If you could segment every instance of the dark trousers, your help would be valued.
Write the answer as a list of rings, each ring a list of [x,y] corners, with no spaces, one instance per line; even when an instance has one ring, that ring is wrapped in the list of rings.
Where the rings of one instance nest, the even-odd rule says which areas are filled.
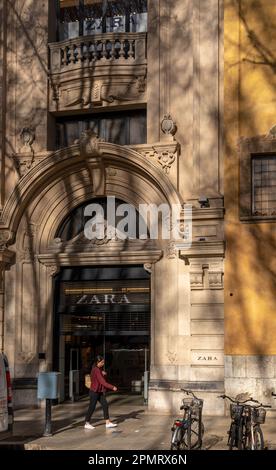
[[[104,417],[105,420],[108,420],[109,418],[108,404],[104,393],[100,392],[101,393],[98,393],[91,390],[89,391],[90,401],[89,406],[85,417],[85,421],[88,422],[90,421],[91,417],[95,410],[97,402],[98,400],[101,405],[103,409]]]

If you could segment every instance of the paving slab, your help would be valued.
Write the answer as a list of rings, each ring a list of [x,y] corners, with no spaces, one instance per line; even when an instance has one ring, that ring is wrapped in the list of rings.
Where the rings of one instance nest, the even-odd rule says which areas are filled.
[[[169,414],[153,413],[149,412],[140,396],[130,396],[110,395],[108,399],[110,406],[110,415],[112,420],[118,424],[118,428],[106,429],[100,406],[97,407],[91,422],[96,428],[92,430],[84,430],[84,418],[88,405],[88,399],[84,398],[74,403],[69,402],[58,405],[52,407],[52,427],[53,435],[49,437],[44,437],[45,409],[27,409],[15,411],[15,420],[13,437],[4,441],[0,441],[0,448],[7,448],[33,450],[170,450],[171,426],[175,417]],[[227,432],[230,422],[229,417],[203,416],[205,431],[203,442],[203,450],[227,450]],[[266,422],[262,427],[265,438],[265,444],[268,449],[276,449],[276,418],[268,418]]]

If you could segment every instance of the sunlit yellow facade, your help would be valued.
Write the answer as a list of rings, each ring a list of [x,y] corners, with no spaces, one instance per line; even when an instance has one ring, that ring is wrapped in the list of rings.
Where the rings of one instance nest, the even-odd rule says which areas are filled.
[[[225,284],[225,299],[226,331],[225,346],[227,354],[276,354],[276,306],[275,287],[276,267],[275,258],[276,226],[275,221],[263,223],[241,223],[239,216],[239,164],[237,146],[240,137],[253,137],[257,135],[266,135],[275,123],[276,89],[276,5],[274,1],[266,0],[247,0],[239,2],[225,1],[225,21],[224,25],[225,51],[225,68],[224,72],[225,100],[224,105],[225,127],[225,180],[226,234],[227,246]]]

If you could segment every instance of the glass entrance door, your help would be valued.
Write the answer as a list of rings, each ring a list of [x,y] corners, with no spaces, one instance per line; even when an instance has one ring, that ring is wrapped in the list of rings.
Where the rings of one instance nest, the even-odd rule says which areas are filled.
[[[58,357],[58,369],[63,373],[64,381],[63,399],[70,398],[72,387],[72,370],[77,370],[79,378],[78,395],[88,394],[84,384],[85,374],[90,373],[93,362],[97,355],[104,356],[108,381],[118,387],[120,392],[135,393],[142,393],[143,389],[144,372],[149,369],[150,329],[150,278],[143,268],[126,267],[121,269],[107,268],[97,269],[97,279],[86,281],[69,281],[61,279],[57,286],[59,292],[56,308],[56,325],[58,325],[59,346]],[[118,276],[114,279],[109,279],[113,274]]]

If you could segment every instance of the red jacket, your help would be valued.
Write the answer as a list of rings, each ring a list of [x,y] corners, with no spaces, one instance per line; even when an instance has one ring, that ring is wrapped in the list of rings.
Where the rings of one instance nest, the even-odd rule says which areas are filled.
[[[99,367],[96,366],[92,368],[91,375],[91,385],[90,390],[91,390],[97,393],[104,392],[108,389],[113,390],[114,386],[105,381],[102,371]]]

